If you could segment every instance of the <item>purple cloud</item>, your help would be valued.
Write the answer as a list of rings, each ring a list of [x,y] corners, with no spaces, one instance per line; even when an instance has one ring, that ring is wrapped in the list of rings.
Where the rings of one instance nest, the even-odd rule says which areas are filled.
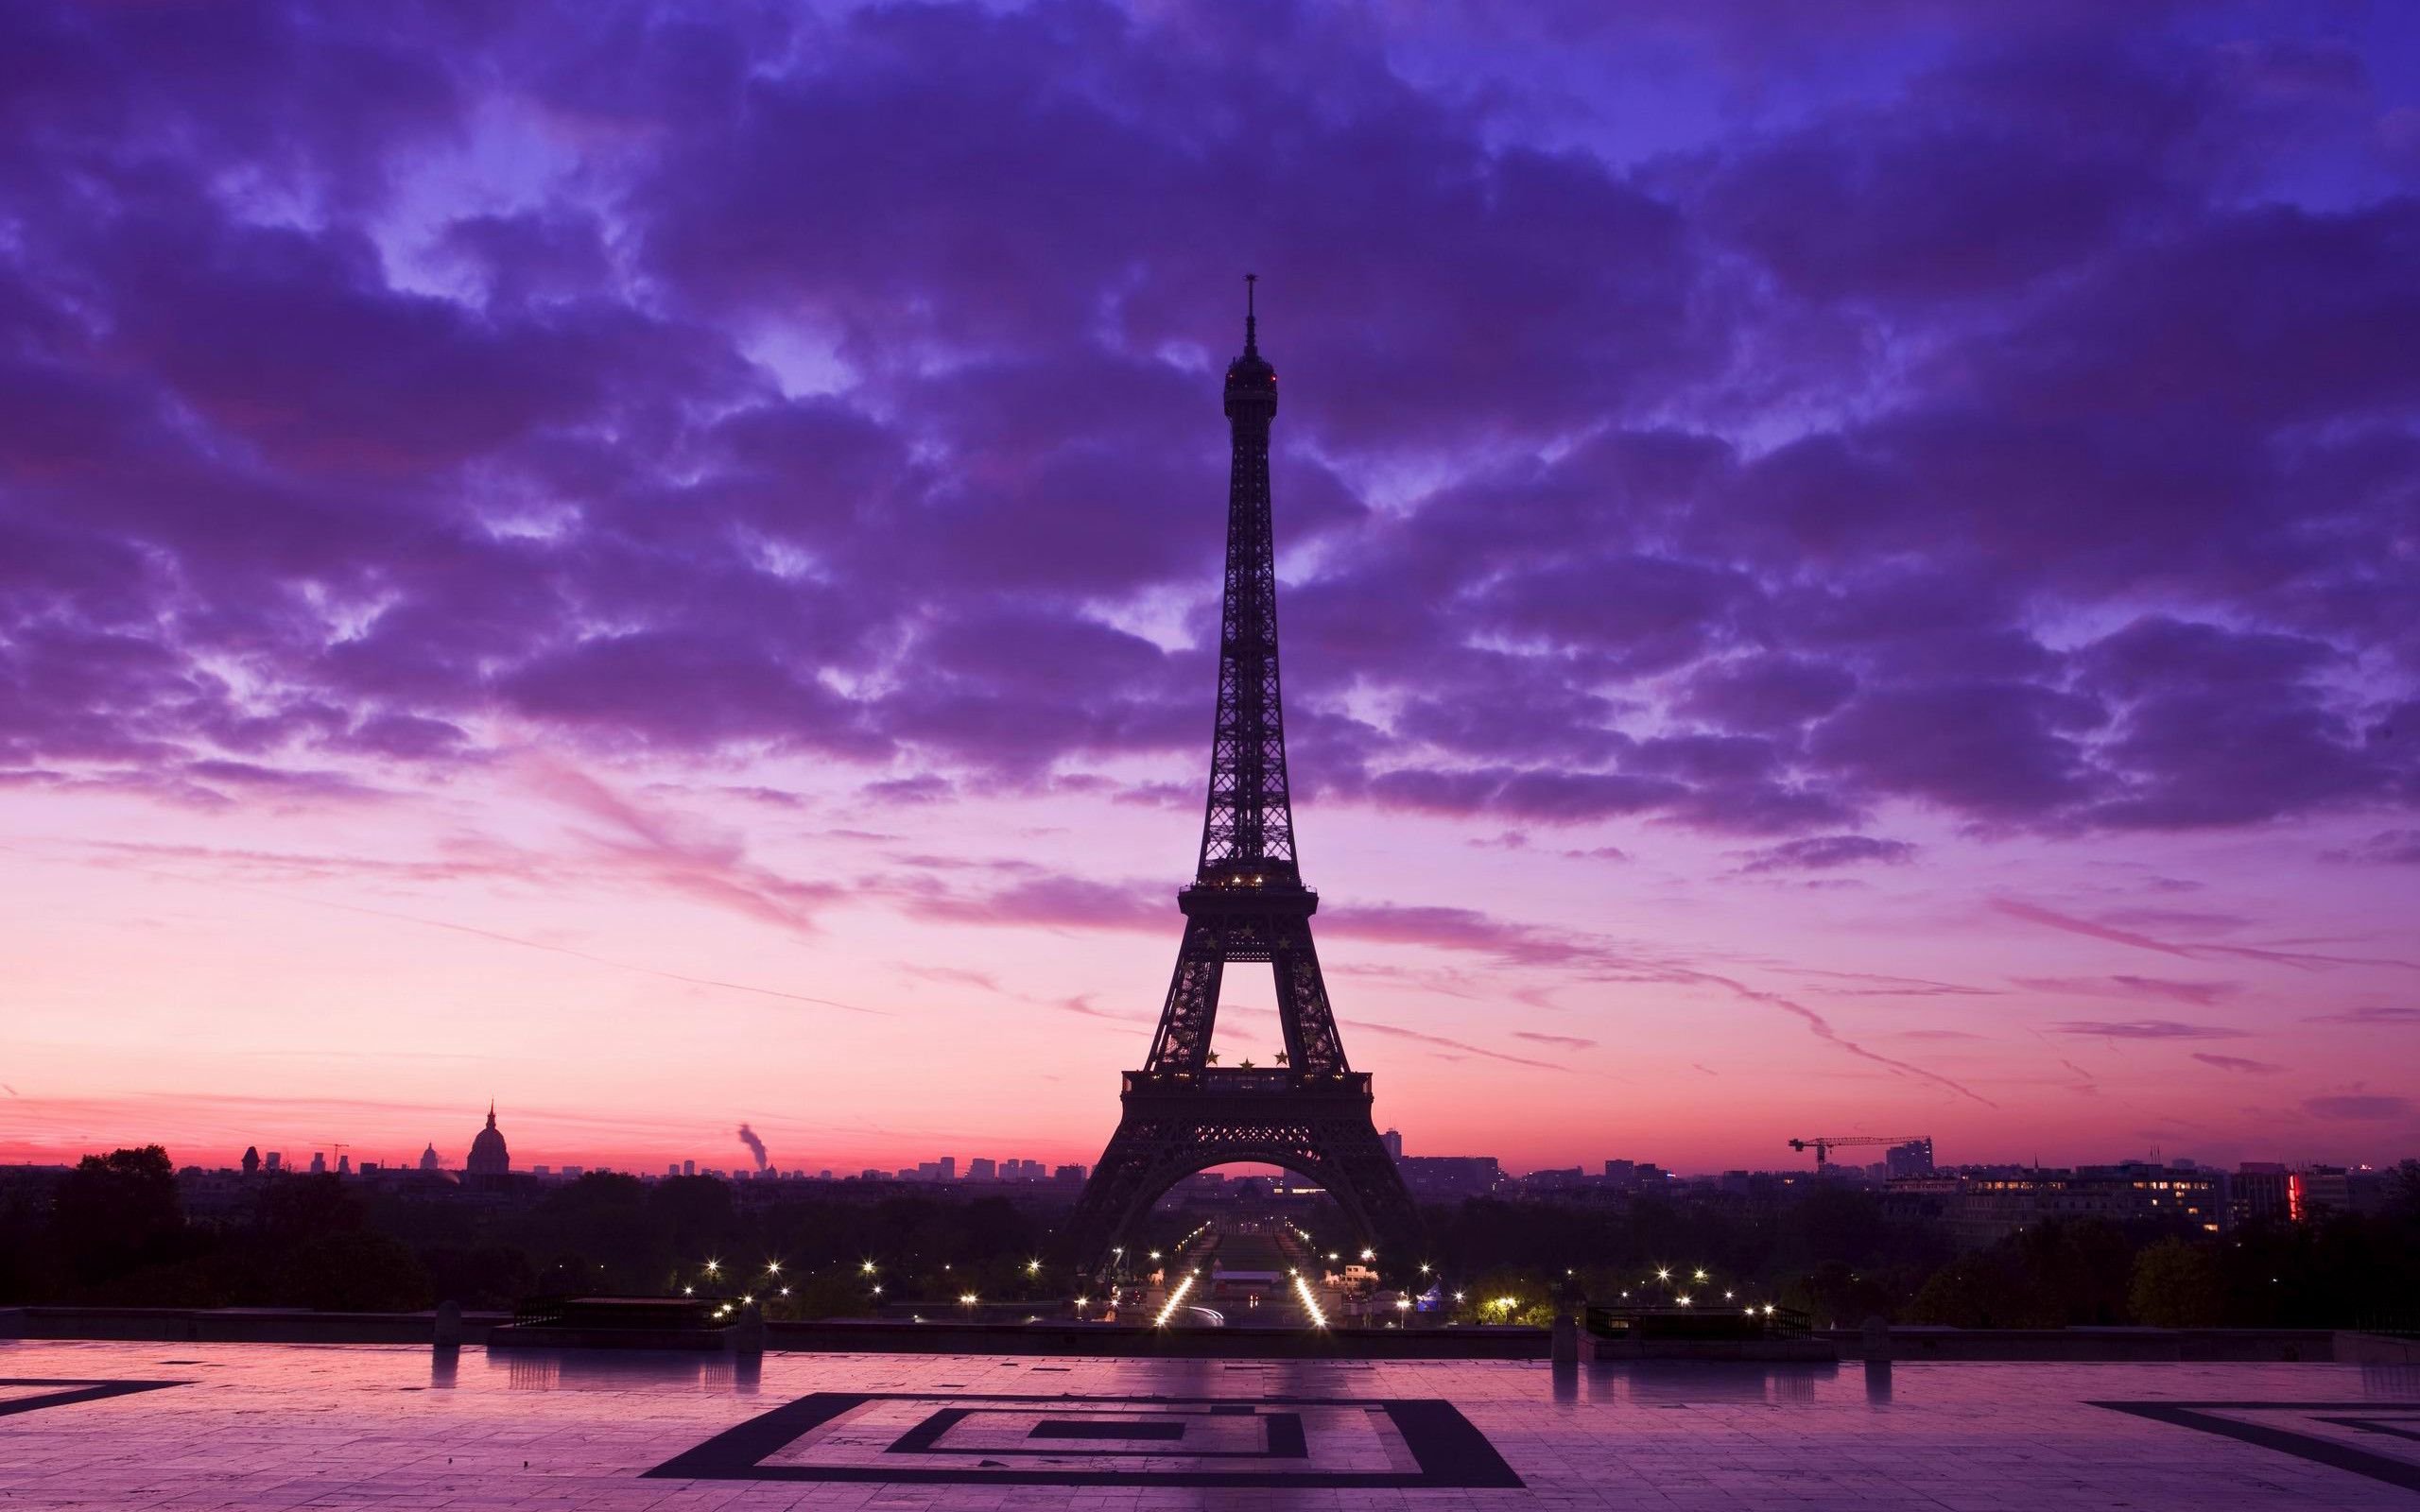
[[[1750,853],[1739,869],[1746,873],[1830,869],[1865,863],[1902,864],[1913,858],[1917,847],[1907,842],[1853,834],[1811,836],[1790,841]]]
[[[2379,816],[2357,860],[2406,861],[2420,782],[2409,503],[2420,307],[2409,276],[2420,206],[2379,186],[2368,60],[2249,18],[2224,48],[2168,12],[2074,14],[2042,25],[1858,23],[1903,69],[1875,79],[1795,61],[1787,117],[1719,94],[1771,41],[1715,21],[1346,12],[1288,3],[1241,18],[1044,4],[695,17],[675,8],[329,18],[267,2],[220,18],[207,46],[174,8],[11,7],[0,50],[29,61],[0,106],[14,148],[0,199],[0,779],[226,806],[376,792],[497,759],[497,732],[618,755],[797,754],[856,768],[871,804],[1061,782],[1200,746],[1223,439],[1212,394],[1239,264],[1262,267],[1268,344],[1288,385],[1275,464],[1298,782],[1325,800],[1540,826],[1638,817],[1770,841],[1749,870],[1896,860],[1850,832],[1893,802],[1993,831],[2226,830],[2341,813]],[[1573,116],[1570,97],[1619,97],[1668,47],[1701,97],[1653,130]],[[1407,57],[1459,57],[1485,89],[1429,82]]]

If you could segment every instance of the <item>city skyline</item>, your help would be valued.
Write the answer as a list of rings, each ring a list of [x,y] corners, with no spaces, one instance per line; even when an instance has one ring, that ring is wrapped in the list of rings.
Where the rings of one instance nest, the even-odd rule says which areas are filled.
[[[1226,449],[1217,396],[1248,266],[1288,403],[1272,456],[1296,803],[1340,1027],[1412,1154],[1494,1155],[1518,1170],[1634,1156],[1678,1170],[1783,1169],[1790,1138],[1927,1134],[1949,1163],[2394,1160],[2418,1149],[2420,668],[2411,478],[2420,470],[2420,23],[2228,5],[2170,16],[2034,6],[1864,19],[1850,54],[1774,12],[1751,28],[1683,7],[1575,27],[1280,6],[1245,18],[1046,6],[638,25],[637,49],[599,20],[242,17],[241,46],[193,48],[156,14],[27,7],[7,22],[50,67],[14,96],[0,313],[0,1161],[53,1160],[152,1141],[205,1165],[257,1147],[418,1150],[496,1091],[519,1163],[661,1169],[752,1127],[780,1167],[894,1168],[918,1147],[1092,1163],[1167,983],[1171,904],[1200,834]],[[1282,1049],[1269,986],[1237,980],[1217,1027],[1226,1065]]]

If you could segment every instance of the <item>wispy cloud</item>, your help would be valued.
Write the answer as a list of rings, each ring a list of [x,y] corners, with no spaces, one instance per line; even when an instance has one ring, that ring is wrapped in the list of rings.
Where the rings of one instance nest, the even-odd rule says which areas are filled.
[[[2200,982],[2119,974],[2103,977],[2013,978],[2014,985],[2030,990],[2061,994],[2146,998],[2207,1005],[2239,993],[2242,984],[2228,981]]]
[[[1599,1041],[1589,1039],[1517,1030],[1512,1032],[1512,1037],[1521,1040],[1577,1051],[1594,1048]]]
[[[2281,1065],[2242,1057],[2199,1052],[2193,1052],[2190,1058],[2225,1072],[2248,1074],[2264,1075],[2280,1074],[2288,1069]]]
[[[1989,905],[1999,913],[2058,930],[2183,958],[2220,956],[2257,960],[2307,970],[2318,970],[2339,966],[2385,966],[2420,971],[2420,962],[2393,957],[2361,957],[2283,951],[2209,942],[2183,942],[2162,939],[2132,930],[2069,916],[2011,898],[1996,898]]]
[[[2375,1122],[2406,1118],[2413,1114],[2414,1107],[2410,1099],[2400,1095],[2343,1093],[2316,1096],[2307,1099],[2302,1106],[2313,1117],[2335,1121]]]
[[[2129,1021],[2066,1021],[2051,1025],[2055,1032],[2081,1037],[2110,1039],[2164,1040],[2215,1040],[2247,1038],[2245,1031],[2221,1026],[2194,1024],[2167,1020],[2144,1019]]]

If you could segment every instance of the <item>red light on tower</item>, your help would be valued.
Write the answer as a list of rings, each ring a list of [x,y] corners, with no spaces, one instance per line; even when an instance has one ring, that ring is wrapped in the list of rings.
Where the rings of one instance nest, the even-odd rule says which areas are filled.
[[[2290,1221],[2300,1221],[2302,1214],[2304,1178],[2300,1173],[2289,1174],[2287,1186],[2288,1205]]]

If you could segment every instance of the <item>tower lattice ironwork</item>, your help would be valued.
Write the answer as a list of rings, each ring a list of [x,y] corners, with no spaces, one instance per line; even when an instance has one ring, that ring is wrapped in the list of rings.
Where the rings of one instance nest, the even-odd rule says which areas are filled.
[[[1147,1065],[1124,1074],[1121,1121],[1081,1194],[1066,1238],[1078,1266],[1098,1272],[1120,1234],[1185,1175],[1223,1163],[1259,1161],[1291,1170],[1323,1186],[1383,1261],[1408,1259],[1417,1236],[1417,1211],[1373,1124],[1371,1075],[1352,1071],[1342,1048],[1310,933],[1318,896],[1300,882],[1282,718],[1269,448],[1277,398],[1276,372],[1259,352],[1249,274],[1245,347],[1226,371],[1223,402],[1233,438],[1216,715],[1206,810],[1195,882],[1178,894],[1185,930]],[[1237,961],[1270,963],[1285,1049],[1271,1069],[1217,1067],[1210,1046],[1225,965]]]

